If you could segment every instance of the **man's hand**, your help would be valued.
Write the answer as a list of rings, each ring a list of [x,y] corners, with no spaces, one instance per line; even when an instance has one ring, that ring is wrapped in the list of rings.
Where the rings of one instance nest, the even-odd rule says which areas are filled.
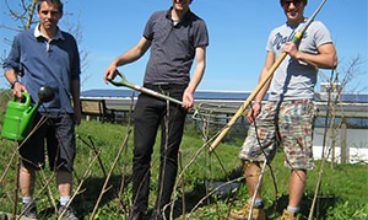
[[[117,67],[115,63],[114,62],[109,65],[109,66],[106,70],[104,74],[104,78],[103,78],[106,84],[108,84],[108,81],[110,81],[114,79],[116,77],[117,73]]]
[[[22,98],[22,93],[23,91],[28,92],[25,86],[19,82],[17,81],[16,81],[13,86],[13,95],[19,98]]]
[[[296,43],[288,42],[284,44],[283,51],[290,55],[291,57],[295,59],[299,59],[300,51],[299,52],[297,48],[295,44]]]
[[[247,115],[247,119],[249,124],[252,124],[255,118],[258,116],[261,111],[261,103],[259,102],[254,102],[252,106]]]
[[[188,111],[193,107],[194,103],[193,92],[191,92],[187,87],[186,90],[184,92],[183,97],[182,99],[183,103],[182,107]]]

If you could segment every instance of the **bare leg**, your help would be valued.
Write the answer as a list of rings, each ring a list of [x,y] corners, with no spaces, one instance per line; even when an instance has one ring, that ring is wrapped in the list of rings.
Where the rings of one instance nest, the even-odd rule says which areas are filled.
[[[253,197],[254,193],[255,193],[256,187],[260,173],[261,170],[258,163],[245,163],[244,165],[245,169],[244,173],[246,177],[246,181],[248,189],[248,193],[250,198]],[[257,199],[261,199],[260,192],[260,190],[258,190],[256,197]]]
[[[245,162],[244,165],[244,172],[248,189],[249,198],[251,199],[255,193],[261,169],[258,162],[257,163],[249,162]],[[263,209],[263,204],[259,204],[262,200],[260,194],[261,196],[260,190],[258,190],[256,196],[256,201],[253,207],[252,211],[253,219],[265,219],[265,213]],[[249,201],[245,203],[244,207],[239,210],[232,210],[229,216],[233,219],[244,219],[248,218],[248,215],[250,215],[251,209],[250,199]]]
[[[31,169],[29,169],[23,166],[20,167],[19,178],[19,186],[23,197],[31,197],[33,194],[35,178],[35,171]]]
[[[67,171],[59,170],[61,171],[57,171],[56,178],[56,180],[60,196],[70,196],[72,191],[72,173]]]
[[[289,207],[299,207],[300,202],[304,192],[305,183],[306,183],[307,174],[305,170],[293,170],[291,173],[289,183]]]

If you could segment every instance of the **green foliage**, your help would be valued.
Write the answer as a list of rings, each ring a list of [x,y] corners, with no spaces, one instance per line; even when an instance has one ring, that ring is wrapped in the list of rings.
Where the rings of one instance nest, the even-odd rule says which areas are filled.
[[[175,217],[179,219],[185,216],[188,219],[216,219],[227,216],[230,209],[242,207],[248,198],[246,186],[238,182],[238,188],[232,189],[224,194],[214,193],[203,199],[215,187],[209,187],[215,183],[223,183],[242,176],[241,164],[238,158],[239,147],[242,143],[242,135],[235,140],[228,140],[219,146],[214,154],[208,154],[204,142],[211,136],[203,137],[199,124],[188,120],[180,151],[178,187],[176,191],[177,199],[175,206]],[[115,159],[123,140],[132,128],[125,125],[105,123],[94,121],[84,121],[77,129],[77,156],[75,160],[75,190],[86,172],[91,165],[92,172],[84,181],[80,192],[76,197],[73,204],[78,216],[82,219],[88,219],[93,210],[105,180],[105,172],[109,171]],[[333,170],[328,162],[326,164],[317,206],[316,219],[366,219],[368,211],[368,195],[365,186],[368,181],[367,165],[336,165]],[[113,171],[108,185],[109,189],[104,195],[96,212],[95,219],[126,219],[132,203],[131,198],[131,172],[133,141],[133,135],[131,131],[127,146],[120,157],[117,165]],[[280,215],[288,200],[288,178],[290,171],[283,166],[283,156],[280,151],[271,164],[276,180],[278,191],[276,196],[270,169],[266,171],[262,193],[265,201],[267,217],[273,219]],[[11,212],[13,208],[12,199],[14,198],[16,165],[16,160],[9,160],[17,144],[4,140],[0,140],[0,170],[4,170],[10,162],[10,168],[5,177],[4,181],[0,183],[0,212]],[[320,164],[317,160],[316,168],[308,173],[308,181],[302,203],[301,210],[302,220],[307,218],[314,194],[315,185],[317,181]],[[159,131],[152,157],[152,174],[150,186],[151,190],[149,204],[150,208],[152,208],[156,198],[157,181],[160,162],[159,147],[161,135]],[[41,219],[55,219],[52,211],[52,207],[46,191],[38,192],[45,185],[39,172],[36,184],[37,204],[43,214]],[[54,181],[50,181],[50,187],[54,200],[58,200],[58,195]],[[95,151],[91,149],[92,144],[99,153],[102,165],[96,159]],[[46,168],[43,175],[47,178],[53,178],[52,173]],[[207,134],[213,134],[218,128],[211,127]],[[125,186],[121,192],[122,184]],[[191,210],[196,206],[197,210]]]
[[[9,90],[4,90],[0,89],[0,125],[1,123],[0,128],[1,130],[1,124],[2,126],[3,119],[5,112],[7,102],[10,100],[11,96],[11,91]]]
[[[334,208],[329,208],[328,211],[327,215],[327,219],[340,220],[350,219],[359,220],[364,220],[368,219],[368,204],[366,203],[356,204],[352,204],[348,201],[340,203]]]

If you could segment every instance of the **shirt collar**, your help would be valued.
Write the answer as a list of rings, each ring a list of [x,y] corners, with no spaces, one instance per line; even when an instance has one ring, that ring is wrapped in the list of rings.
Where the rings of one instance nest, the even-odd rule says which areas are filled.
[[[192,13],[190,9],[188,9],[188,10],[184,16],[183,17],[181,21],[180,22],[184,21],[189,20],[190,16]],[[174,7],[170,7],[169,11],[168,9],[166,13],[166,18],[167,18],[171,20],[172,20],[171,15],[171,11],[173,8]]]
[[[34,35],[36,38],[43,37],[44,37],[44,36],[39,29],[39,25],[38,23],[34,30]],[[58,29],[56,35],[50,40],[64,40],[64,38],[60,30],[61,29]]]

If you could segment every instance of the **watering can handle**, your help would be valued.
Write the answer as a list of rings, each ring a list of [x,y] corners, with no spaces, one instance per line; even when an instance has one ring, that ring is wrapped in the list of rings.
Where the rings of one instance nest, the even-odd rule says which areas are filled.
[[[24,103],[21,104],[28,105],[32,104],[31,103],[31,98],[29,93],[25,91],[24,91],[20,94],[22,94],[22,98],[21,97],[20,102],[22,102],[24,100],[23,98],[25,98],[25,99]],[[15,101],[15,102],[19,100],[17,96],[14,95],[13,97],[13,101]]]

